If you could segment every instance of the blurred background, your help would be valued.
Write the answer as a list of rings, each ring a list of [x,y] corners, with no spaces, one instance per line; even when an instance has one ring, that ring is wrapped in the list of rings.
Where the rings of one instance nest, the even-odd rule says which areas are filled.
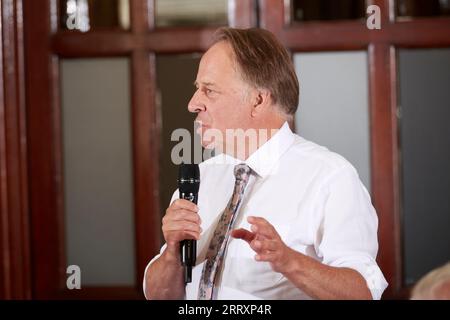
[[[1,0],[0,119],[0,299],[143,299],[142,278],[145,266],[162,245],[161,219],[176,187],[177,167],[170,159],[172,147],[179,142],[170,140],[174,129],[185,128],[193,132],[193,116],[187,112],[187,104],[193,92],[198,63],[216,28],[222,26],[267,28],[290,50],[301,85],[300,105],[292,127],[298,134],[341,154],[354,164],[371,195],[379,217],[379,263],[390,285],[384,299],[407,299],[411,287],[426,273],[450,260],[450,72],[450,0],[111,0]],[[381,9],[381,30],[368,30],[366,8],[374,3]],[[68,265],[80,265],[82,290],[67,290]]]

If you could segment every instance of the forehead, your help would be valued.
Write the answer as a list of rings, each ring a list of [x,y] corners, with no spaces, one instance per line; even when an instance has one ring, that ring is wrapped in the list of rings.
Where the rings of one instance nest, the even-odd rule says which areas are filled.
[[[234,61],[232,48],[227,42],[222,41],[215,44],[211,47],[208,50],[203,56],[200,62],[199,68],[197,76],[197,81],[203,82],[209,82],[216,81],[220,79],[225,79],[236,78],[237,74]]]

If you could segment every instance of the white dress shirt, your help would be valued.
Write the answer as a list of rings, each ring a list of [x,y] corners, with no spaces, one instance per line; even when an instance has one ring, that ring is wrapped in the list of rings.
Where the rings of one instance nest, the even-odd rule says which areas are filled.
[[[353,166],[341,156],[301,137],[293,133],[286,122],[276,134],[245,161],[241,161],[223,153],[200,164],[200,187],[198,199],[199,214],[202,220],[201,225],[203,231],[197,244],[197,261],[192,273],[192,282],[186,285],[186,299],[197,299],[199,282],[209,243],[220,215],[231,197],[235,180],[233,169],[236,164],[245,162],[257,175],[252,176],[244,196],[240,211],[235,222],[234,228],[250,229],[246,216],[261,216],[273,225],[286,245],[329,266],[351,268],[360,273],[365,279],[374,299],[380,299],[387,283],[375,260],[378,249],[377,232],[378,220],[369,195]],[[296,287],[281,274],[273,271],[268,262],[259,262],[254,259],[255,253],[245,241],[230,237],[221,275],[217,284],[217,299],[310,299],[310,297]],[[154,257],[147,267],[165,250],[164,244],[160,254]],[[178,198],[178,189],[173,196],[171,202]]]

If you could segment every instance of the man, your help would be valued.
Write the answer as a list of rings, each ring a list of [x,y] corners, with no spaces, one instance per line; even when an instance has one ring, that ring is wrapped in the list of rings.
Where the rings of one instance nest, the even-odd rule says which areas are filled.
[[[162,229],[166,243],[159,254],[149,264],[144,275],[144,290],[146,299],[379,299],[387,284],[375,261],[378,248],[377,239],[377,217],[367,192],[354,169],[344,158],[293,133],[288,126],[297,109],[299,93],[298,81],[288,53],[270,32],[260,29],[243,30],[224,28],[218,30],[214,43],[201,59],[195,84],[197,89],[188,106],[190,112],[196,113],[203,146],[226,152],[200,164],[201,178],[198,206],[177,197],[177,190],[163,219]],[[192,282],[185,286],[179,252],[179,242],[184,239],[198,239],[197,259]],[[257,144],[246,139],[244,148],[236,147],[232,133],[240,130],[257,134]]]

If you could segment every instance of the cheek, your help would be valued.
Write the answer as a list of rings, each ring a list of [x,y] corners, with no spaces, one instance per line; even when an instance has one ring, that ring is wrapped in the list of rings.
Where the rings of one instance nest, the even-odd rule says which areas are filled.
[[[240,128],[248,115],[249,111],[249,107],[243,103],[242,99],[228,99],[225,101],[223,101],[219,104],[213,106],[210,110],[211,117],[214,123],[218,129],[236,128]]]

